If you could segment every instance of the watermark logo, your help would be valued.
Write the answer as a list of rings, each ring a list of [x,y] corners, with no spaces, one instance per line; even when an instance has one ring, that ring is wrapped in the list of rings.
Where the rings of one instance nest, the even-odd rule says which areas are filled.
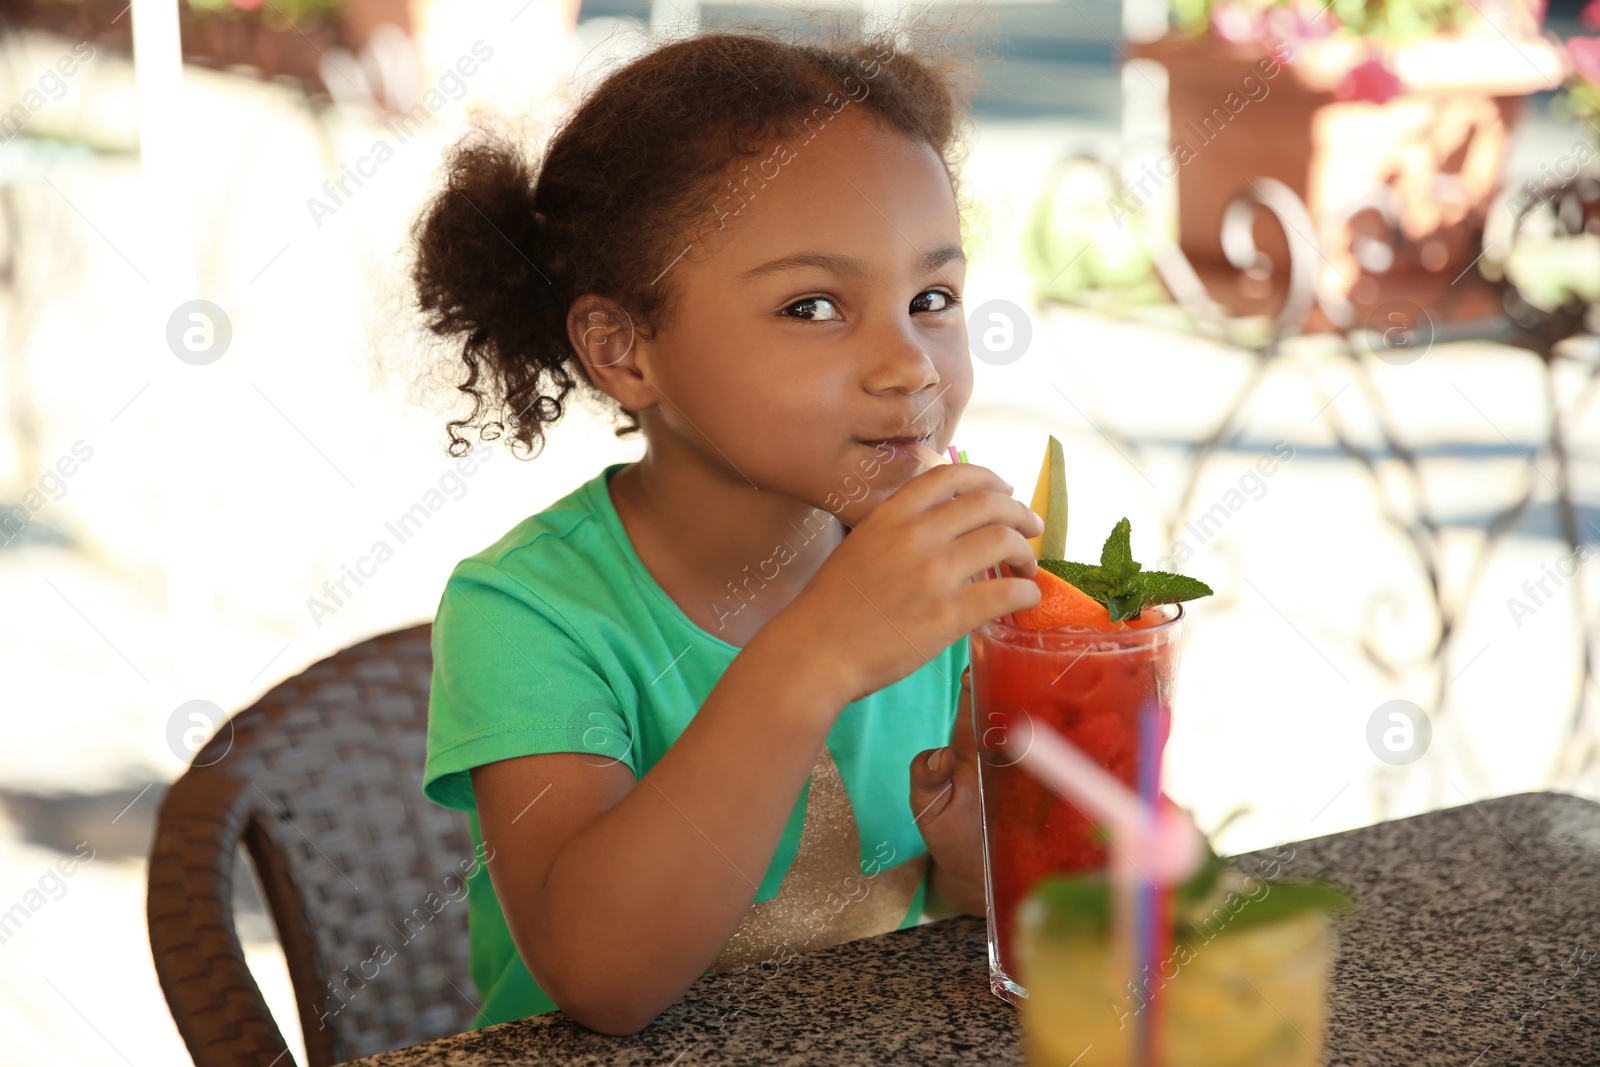
[[[77,473],[80,463],[86,463],[94,454],[93,448],[80,438],[70,448],[71,455],[62,454],[39,478],[35,486],[30,486],[24,491],[20,504],[0,507],[0,547],[8,545],[19,537],[32,520],[48,503],[62,499],[69,489],[67,480]]]
[[[1140,212],[1179,170],[1198,156],[1199,150],[1219,138],[1232,122],[1237,121],[1250,103],[1263,101],[1271,92],[1268,84],[1295,55],[1294,47],[1287,41],[1280,41],[1270,47],[1271,55],[1258,61],[1256,65],[1260,78],[1253,73],[1244,76],[1235,91],[1228,91],[1220,104],[1201,117],[1199,127],[1190,119],[1184,131],[1173,130],[1173,149],[1157,160],[1155,166],[1145,163],[1136,177],[1123,183],[1121,187],[1107,202],[1108,213],[1118,228],[1123,227],[1123,220]],[[1195,140],[1195,147],[1190,147],[1189,136]]]
[[[231,319],[220,305],[208,300],[194,299],[179,305],[170,315],[166,327],[166,336],[169,349],[183,362],[196,366],[210,365],[220,359],[230,346],[232,335]]]
[[[1595,155],[1595,151],[1586,140],[1581,138],[1573,142],[1568,152],[1557,159],[1553,168],[1548,164],[1541,164],[1537,185],[1534,178],[1525,179],[1507,205],[1514,219],[1524,217],[1535,202],[1553,206],[1561,189],[1578,176]],[[1591,136],[1600,141],[1600,114],[1583,120]]]
[[[1005,767],[1014,765],[1022,759],[1030,748],[1033,737],[1033,723],[1030,714],[1019,704],[1003,703],[997,707],[990,707],[982,719],[975,717],[974,721],[977,734],[977,752],[981,762],[994,767]]]
[[[1017,362],[1031,346],[1032,334],[1031,318],[1023,308],[1010,300],[994,299],[985,302],[974,309],[968,319],[968,335],[973,355],[981,361],[994,365],[1004,365]]]
[[[192,767],[207,767],[219,762],[230,752],[234,734],[233,723],[220,706],[208,700],[196,699],[181,703],[170,715],[166,727],[166,737],[169,749],[178,760]],[[221,736],[223,741],[216,751],[203,757],[198,756],[214,736]]]
[[[467,481],[494,452],[493,448],[472,451],[461,457],[407,510],[384,524],[384,529],[393,539],[393,545],[385,536],[374,539],[367,552],[356,559],[353,570],[349,564],[342,563],[340,577],[325,580],[322,587],[323,598],[313,596],[306,599],[307,610],[316,627],[320,630],[324,619],[338,613],[354,596],[351,584],[358,590],[378,574],[378,569],[396,555],[399,548],[415,537],[430,520],[452,500],[460,500],[469,491]]]
[[[1419,759],[1426,753],[1431,741],[1431,722],[1425,712],[1415,703],[1400,698],[1380,704],[1369,717],[1366,727],[1366,737],[1369,748],[1376,757],[1386,763],[1397,766],[1409,765]]]
[[[1507,598],[1507,609],[1517,629],[1522,627],[1524,618],[1534,614],[1551,599],[1593,554],[1593,549],[1588,543],[1579,543],[1574,550],[1558,559],[1553,568],[1548,564],[1541,564],[1541,573],[1537,579],[1524,580],[1522,591],[1526,599],[1513,596]]]
[[[838,85],[845,95],[830,90],[819,105],[797,122],[791,119],[788,124],[794,136],[778,140],[766,156],[754,164],[744,163],[733,177],[728,178],[708,206],[709,214],[715,219],[717,232],[726,230],[729,219],[737,217],[773,181],[782,173],[782,168],[798,157],[799,150],[812,143],[847,106],[864,100],[870,93],[870,82],[880,74],[884,65],[897,55],[897,48],[891,47],[886,50],[875,44],[871,46],[872,57],[856,64],[860,77],[853,73],[845,76]],[[651,282],[655,285],[699,242],[698,238],[690,243]]]
[[[636,329],[630,313],[619,307],[628,321],[628,337],[626,345],[619,344],[615,334],[619,331],[608,312],[599,310],[591,311],[586,316],[590,324],[583,330],[582,339],[587,357],[598,356],[603,358],[588,360],[597,368],[609,367],[618,363],[630,353],[636,340]],[[599,334],[599,339],[591,342],[591,336]]]
[[[316,1008],[319,1030],[327,1028],[328,1019],[341,1013],[358,992],[377,979],[382,968],[399,956],[401,951],[430,928],[432,920],[451,904],[466,899],[469,894],[468,883],[482,868],[493,860],[496,851],[485,841],[476,847],[474,857],[458,862],[459,873],[449,873],[439,882],[442,893],[430,889],[422,901],[401,919],[399,927],[390,919],[389,926],[401,937],[397,944],[386,941],[377,943],[372,954],[358,963],[353,974],[349,965],[343,966],[335,980],[326,981],[327,993],[322,1006]]]
[[[1594,956],[1594,951],[1578,945],[1562,963],[1563,972],[1566,964],[1573,964],[1573,971],[1569,974],[1565,973],[1554,989],[1540,999],[1535,1007],[1521,1015],[1517,1029],[1518,1033],[1526,1032],[1529,1019],[1542,1014],[1546,1006],[1558,997],[1571,979],[1577,977]],[[1549,978],[1542,976],[1537,984],[1531,981],[1527,983],[1530,989],[1543,989],[1549,987]],[[1550,965],[1547,961],[1543,969],[1542,975],[1550,970]]]
[[[579,717],[588,724],[582,736],[582,742],[585,752],[596,754],[602,758],[597,761],[584,760],[587,765],[595,767],[605,767],[624,762],[633,749],[633,740],[618,710],[612,705],[600,700],[592,700],[584,703],[579,709]]]
[[[323,182],[322,197],[313,196],[306,198],[306,208],[315,228],[321,230],[324,221],[342,209],[354,196],[347,183],[353,183],[358,190],[364,186],[364,179],[375,178],[379,167],[397,156],[397,149],[423,129],[449,103],[463,99],[468,89],[466,80],[476,74],[481,63],[486,63],[494,56],[494,49],[480,38],[470,46],[471,56],[461,55],[422,95],[420,101],[401,114],[385,121],[384,126],[396,138],[393,144],[386,138],[380,137],[351,166],[341,163],[340,177]]]
[[[52,69],[47,68],[34,85],[23,92],[21,101],[0,113],[0,144],[7,143],[20,134],[32,118],[46,106],[63,98],[68,93],[68,86],[64,79],[72,77],[78,69],[80,62],[86,62],[95,56],[94,47],[88,42],[81,42],[73,46],[71,52],[61,55],[56,61]]]
[[[1254,465],[1236,480],[1235,484],[1223,493],[1222,498],[1185,525],[1184,534],[1175,543],[1171,552],[1159,558],[1155,566],[1157,570],[1174,570],[1183,566],[1226,525],[1228,521],[1250,502],[1257,501],[1266,495],[1269,487],[1266,481],[1276,473],[1280,462],[1286,463],[1295,456],[1294,447],[1281,439],[1273,445],[1272,454],[1259,457]]]
[[[754,574],[750,564],[744,564],[741,578],[729,578],[726,583],[728,594],[711,605],[720,631],[765,589],[766,585],[777,578],[783,566],[798,558],[803,550],[818,536],[828,531],[835,519],[848,504],[857,503],[869,496],[869,483],[895,455],[892,445],[880,444],[875,446],[873,455],[857,462],[860,478],[853,472],[846,475],[837,491],[830,491],[823,501],[827,511],[814,507],[797,525],[790,523],[797,536],[792,542],[788,540],[778,543],[770,555],[756,564]]]
[[[96,850],[86,841],[81,841],[74,847],[74,853],[57,861],[53,869],[48,869],[22,894],[20,899],[0,913],[0,945],[3,945],[17,935],[28,922],[51,901],[59,900],[65,896],[69,888],[65,879],[71,878],[77,871],[80,864],[90,862],[95,858]]]
[[[1228,926],[1252,903],[1257,903],[1268,897],[1284,866],[1296,859],[1293,845],[1283,844],[1274,848],[1273,856],[1259,860],[1255,872],[1245,874],[1237,889],[1230,888],[1210,912],[1193,925],[1193,935],[1177,940],[1170,953],[1153,967],[1147,963],[1135,976],[1122,983],[1126,995],[1120,998],[1110,998],[1107,1005],[1121,1030],[1148,1007],[1159,992],[1178,977],[1179,971],[1198,958],[1199,952],[1227,930]]]
[[[1381,361],[1396,366],[1404,366],[1415,362],[1431,348],[1436,332],[1431,315],[1424,309],[1409,300],[1393,299],[1377,306],[1367,318],[1366,329],[1379,335],[1381,346],[1374,353]]]

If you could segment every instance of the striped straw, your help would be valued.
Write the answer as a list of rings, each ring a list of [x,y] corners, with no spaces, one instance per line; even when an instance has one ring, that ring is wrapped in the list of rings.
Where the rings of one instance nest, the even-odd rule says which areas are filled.
[[[1116,892],[1118,924],[1130,991],[1136,996],[1144,988],[1143,975],[1156,973],[1171,936],[1168,920],[1171,885],[1189,876],[1203,858],[1199,832],[1191,820],[1158,804],[1162,739],[1165,733],[1165,713],[1160,707],[1142,711],[1139,744],[1138,793],[1132,790],[1060,734],[1041,722],[1033,722],[1030,740],[1018,763],[1072,802],[1092,820],[1109,828],[1113,851],[1111,879]],[[1133,1040],[1136,1067],[1155,1067],[1159,1062],[1159,990],[1152,985],[1152,1000],[1139,1008]]]
[[[1131,960],[1136,978],[1158,973],[1162,957],[1170,950],[1171,932],[1167,919],[1171,890],[1170,884],[1154,882],[1138,874],[1133,899],[1134,954]],[[1137,770],[1139,794],[1148,823],[1153,825],[1158,809],[1166,710],[1153,702],[1142,707],[1139,716],[1139,736]],[[1135,1063],[1143,1067],[1153,1067],[1161,1062],[1161,1011],[1164,1000],[1158,982],[1151,987],[1149,1002],[1139,1014],[1134,1033]]]

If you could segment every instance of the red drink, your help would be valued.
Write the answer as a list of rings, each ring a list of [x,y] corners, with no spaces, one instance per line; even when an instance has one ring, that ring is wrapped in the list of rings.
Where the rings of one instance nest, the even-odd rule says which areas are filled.
[[[1090,822],[1072,803],[1018,765],[1033,723],[1043,723],[1064,737],[1134,790],[1140,789],[1136,779],[1141,714],[1161,713],[1153,722],[1168,722],[1183,609],[1173,605],[1145,608],[1166,620],[1146,628],[1104,632],[1073,626],[1050,631],[1027,629],[992,620],[969,635],[974,726],[979,754],[980,802],[983,815],[991,985],[997,995],[1014,1003],[1028,994],[1013,976],[1017,973],[1014,924],[1017,906],[1035,882],[1048,873],[1103,868],[1107,854]],[[1164,728],[1156,744],[1167,741]]]

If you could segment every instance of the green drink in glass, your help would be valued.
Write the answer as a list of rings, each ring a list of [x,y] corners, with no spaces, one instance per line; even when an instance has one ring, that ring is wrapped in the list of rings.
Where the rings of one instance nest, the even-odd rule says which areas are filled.
[[[1053,876],[1038,884],[1020,908],[1018,926],[1019,975],[1030,993],[1020,1004],[1029,1067],[1315,1067],[1323,1063],[1329,980],[1336,942],[1330,914],[1350,906],[1339,889],[1322,882],[1280,882],[1228,870],[1212,855],[1204,869],[1174,894],[1171,947],[1156,966],[1134,976],[1111,919],[1112,899],[1103,876]],[[1138,1035],[1142,1023],[1153,1038],[1143,1050]]]

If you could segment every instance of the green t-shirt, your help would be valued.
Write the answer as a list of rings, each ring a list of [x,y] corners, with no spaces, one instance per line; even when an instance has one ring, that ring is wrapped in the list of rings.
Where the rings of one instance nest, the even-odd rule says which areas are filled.
[[[641,778],[676,740],[740,649],[693,623],[660,586],[640,561],[615,510],[606,482],[626,464],[617,463],[455,567],[443,591],[432,630],[433,669],[423,790],[429,801],[467,813],[477,855],[484,855],[469,770],[474,767],[531,753],[576,752],[616,758]],[[927,852],[909,805],[909,762],[918,751],[949,744],[968,644],[965,636],[905,678],[843,708],[826,740],[856,816],[864,871],[892,846],[895,865]],[[556,1010],[517,954],[483,863],[468,879],[470,961],[473,979],[482,999],[476,1028]],[[799,845],[810,782],[802,790],[754,902],[774,898]],[[926,877],[900,925],[913,927],[922,916]],[[810,534],[799,528],[789,545],[797,548]]]

